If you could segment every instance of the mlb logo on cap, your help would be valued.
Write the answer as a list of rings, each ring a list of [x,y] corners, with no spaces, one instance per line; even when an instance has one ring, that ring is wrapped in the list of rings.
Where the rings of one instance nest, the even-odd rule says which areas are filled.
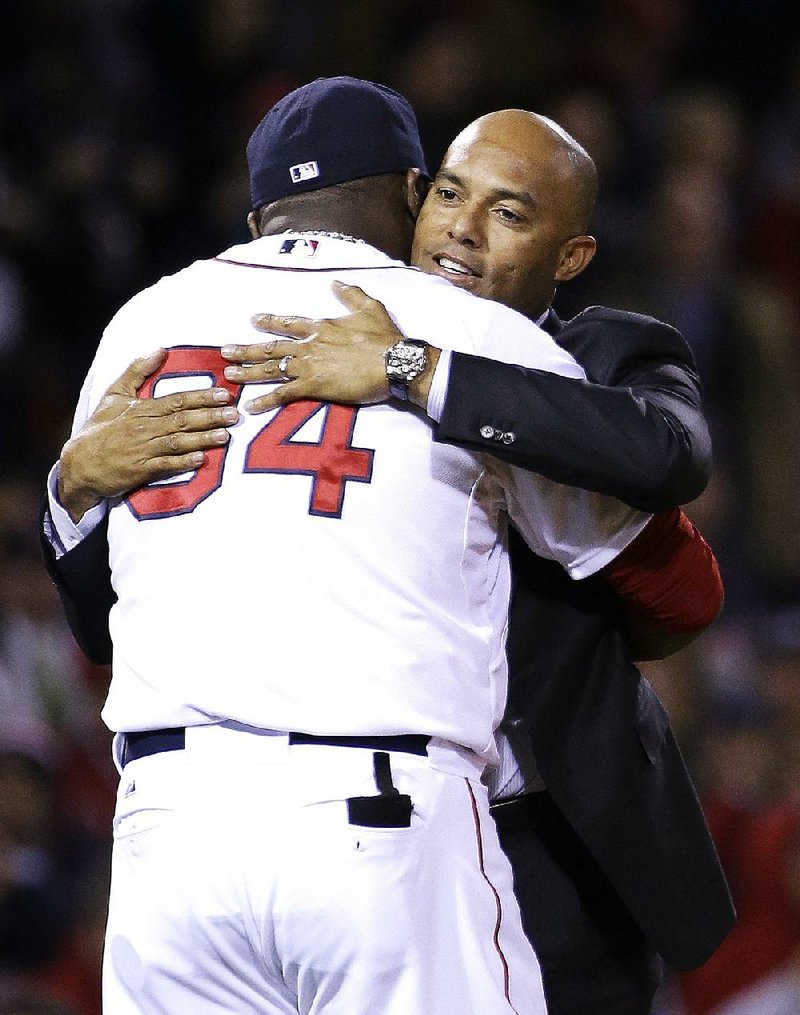
[[[315,161],[304,162],[290,167],[290,176],[293,183],[299,183],[303,181],[316,178],[320,175],[318,163]]]
[[[409,168],[417,168],[427,175],[424,156],[413,111],[405,98],[386,86],[345,76],[320,78],[287,94],[268,111],[252,134],[247,146],[247,157],[250,179],[251,207],[255,209],[280,199],[371,176],[405,173]],[[309,161],[310,153],[317,157]]]

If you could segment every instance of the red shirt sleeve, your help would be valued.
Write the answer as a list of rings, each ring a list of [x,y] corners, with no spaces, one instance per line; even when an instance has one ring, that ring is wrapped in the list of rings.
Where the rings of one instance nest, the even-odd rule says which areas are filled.
[[[652,626],[671,634],[699,631],[708,626],[720,612],[724,599],[724,590],[716,558],[703,537],[681,509],[676,508],[657,514],[620,555],[600,572],[631,610]]]

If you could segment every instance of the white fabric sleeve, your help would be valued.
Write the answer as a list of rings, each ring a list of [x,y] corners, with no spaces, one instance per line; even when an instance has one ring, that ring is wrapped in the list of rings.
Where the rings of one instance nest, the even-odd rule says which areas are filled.
[[[54,550],[57,559],[74,547],[100,524],[107,512],[107,505],[104,501],[86,512],[77,524],[72,519],[58,499],[58,461],[51,469],[47,479],[48,511],[44,514],[43,529],[44,533]],[[83,428],[89,416],[89,406],[93,381],[94,365],[93,363],[82,386],[72,423],[71,437]]]
[[[509,516],[531,549],[541,556],[559,562],[574,580],[590,576],[612,561],[638,535],[651,519],[652,514],[639,511],[613,498],[589,491],[563,485],[522,469],[504,464],[486,456],[487,468],[495,474],[504,489]]]
[[[44,533],[54,550],[57,560],[93,531],[106,515],[108,507],[104,501],[87,511],[76,524],[58,499],[58,462],[51,469],[47,479],[48,511],[44,517]]]
[[[426,408],[427,415],[436,422],[440,421],[447,395],[452,354],[451,350],[441,350],[440,356],[431,381]]]

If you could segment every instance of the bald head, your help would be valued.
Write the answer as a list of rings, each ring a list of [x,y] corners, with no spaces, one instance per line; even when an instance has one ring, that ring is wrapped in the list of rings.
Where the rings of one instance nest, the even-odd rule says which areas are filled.
[[[546,174],[557,189],[563,208],[565,228],[574,233],[584,233],[588,229],[597,196],[598,184],[596,166],[590,155],[572,136],[553,120],[533,112],[520,109],[506,109],[487,114],[474,121],[453,140],[448,153],[458,147],[464,148],[475,144],[492,145],[514,154],[527,165],[532,184]]]
[[[526,110],[508,109],[481,116],[457,136],[448,149],[418,220],[412,262],[480,295],[498,300],[534,318],[546,311],[558,283],[576,277],[592,259],[597,243],[586,233],[597,195],[597,172],[593,161],[583,147],[554,121]]]

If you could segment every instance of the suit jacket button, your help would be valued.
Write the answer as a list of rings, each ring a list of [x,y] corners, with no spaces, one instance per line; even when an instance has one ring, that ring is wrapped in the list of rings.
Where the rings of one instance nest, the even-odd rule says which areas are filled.
[[[503,443],[508,445],[515,442],[515,434],[511,431],[503,433],[501,439]]]
[[[480,435],[486,439],[491,439],[495,437],[495,430],[492,426],[488,425],[483,425],[480,429]]]

